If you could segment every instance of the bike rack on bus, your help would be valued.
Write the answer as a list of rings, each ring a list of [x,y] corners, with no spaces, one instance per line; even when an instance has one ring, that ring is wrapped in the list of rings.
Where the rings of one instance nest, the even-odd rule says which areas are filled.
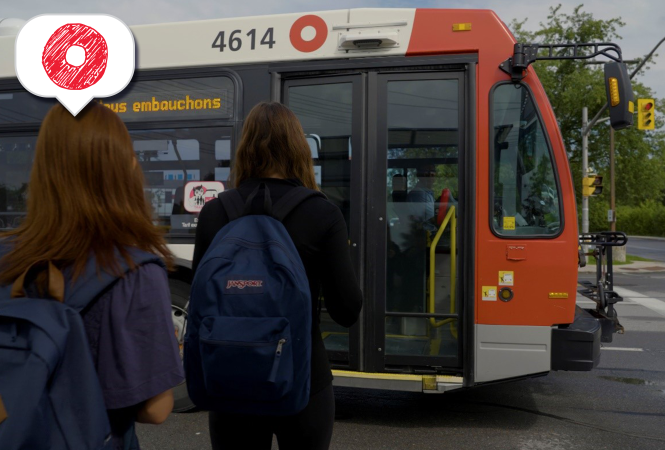
[[[596,308],[591,313],[601,321],[602,331],[601,342],[612,342],[612,335],[616,332],[623,335],[624,329],[619,322],[614,305],[624,299],[613,290],[613,276],[612,247],[626,246],[627,238],[626,233],[606,231],[598,233],[586,233],[579,236],[579,242],[581,246],[590,246],[595,247],[593,251],[581,255],[595,256],[596,262],[596,284],[589,281],[578,281],[583,287],[578,292],[596,303]],[[581,266],[584,259],[580,259]]]

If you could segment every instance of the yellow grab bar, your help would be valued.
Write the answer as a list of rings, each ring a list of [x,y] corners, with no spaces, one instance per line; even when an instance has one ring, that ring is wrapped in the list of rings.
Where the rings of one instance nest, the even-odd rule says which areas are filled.
[[[428,313],[435,313],[435,257],[436,247],[449,222],[451,226],[451,288],[450,293],[451,297],[450,304],[450,313],[455,314],[456,272],[456,208],[451,206],[436,234],[430,246],[430,263],[429,286],[429,296]],[[448,323],[451,323],[451,331],[454,337],[457,338],[457,328],[453,322],[457,319],[449,318],[437,322],[435,318],[430,318],[430,325],[436,328]]]

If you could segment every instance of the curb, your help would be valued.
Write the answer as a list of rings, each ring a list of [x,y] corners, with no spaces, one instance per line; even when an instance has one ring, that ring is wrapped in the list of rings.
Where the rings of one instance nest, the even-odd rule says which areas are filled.
[[[633,238],[643,239],[654,240],[665,241],[665,237],[661,237],[645,236],[627,236],[629,241],[627,242],[630,242],[630,239]]]
[[[613,273],[665,273],[665,263],[654,261],[652,262],[641,262],[647,264],[638,264],[634,263],[626,265],[613,266]],[[587,264],[587,266],[578,269],[578,273],[589,273],[596,274],[596,266],[593,264]]]

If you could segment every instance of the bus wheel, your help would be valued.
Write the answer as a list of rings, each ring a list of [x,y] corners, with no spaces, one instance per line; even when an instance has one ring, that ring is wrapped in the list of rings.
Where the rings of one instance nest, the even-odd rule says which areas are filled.
[[[172,318],[180,352],[181,360],[183,355],[184,341],[187,319],[187,306],[190,290],[190,284],[182,280],[170,278],[169,283],[171,292],[172,312]],[[173,388],[174,402],[173,412],[186,412],[194,409],[196,407],[189,398],[185,381]]]

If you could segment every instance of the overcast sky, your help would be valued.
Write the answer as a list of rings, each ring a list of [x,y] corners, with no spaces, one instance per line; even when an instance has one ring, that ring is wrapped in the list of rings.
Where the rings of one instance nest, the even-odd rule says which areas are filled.
[[[37,15],[47,13],[105,13],[113,15],[130,25],[245,16],[281,13],[317,11],[358,7],[409,7],[470,8],[494,9],[506,24],[513,19],[521,20],[528,18],[527,29],[538,30],[540,22],[545,22],[549,7],[560,3],[564,12],[571,13],[575,6],[583,3],[585,11],[590,12],[598,19],[621,17],[627,25],[618,31],[623,38],[618,44],[622,47],[624,59],[632,59],[646,55],[665,35],[665,9],[661,0],[556,0],[547,1],[539,0],[464,0],[315,0],[242,0],[236,1],[218,0],[7,0],[1,0],[0,18],[18,18],[26,20]],[[657,97],[665,97],[665,43],[660,49],[660,56],[654,58],[651,69],[638,79],[654,90]]]

